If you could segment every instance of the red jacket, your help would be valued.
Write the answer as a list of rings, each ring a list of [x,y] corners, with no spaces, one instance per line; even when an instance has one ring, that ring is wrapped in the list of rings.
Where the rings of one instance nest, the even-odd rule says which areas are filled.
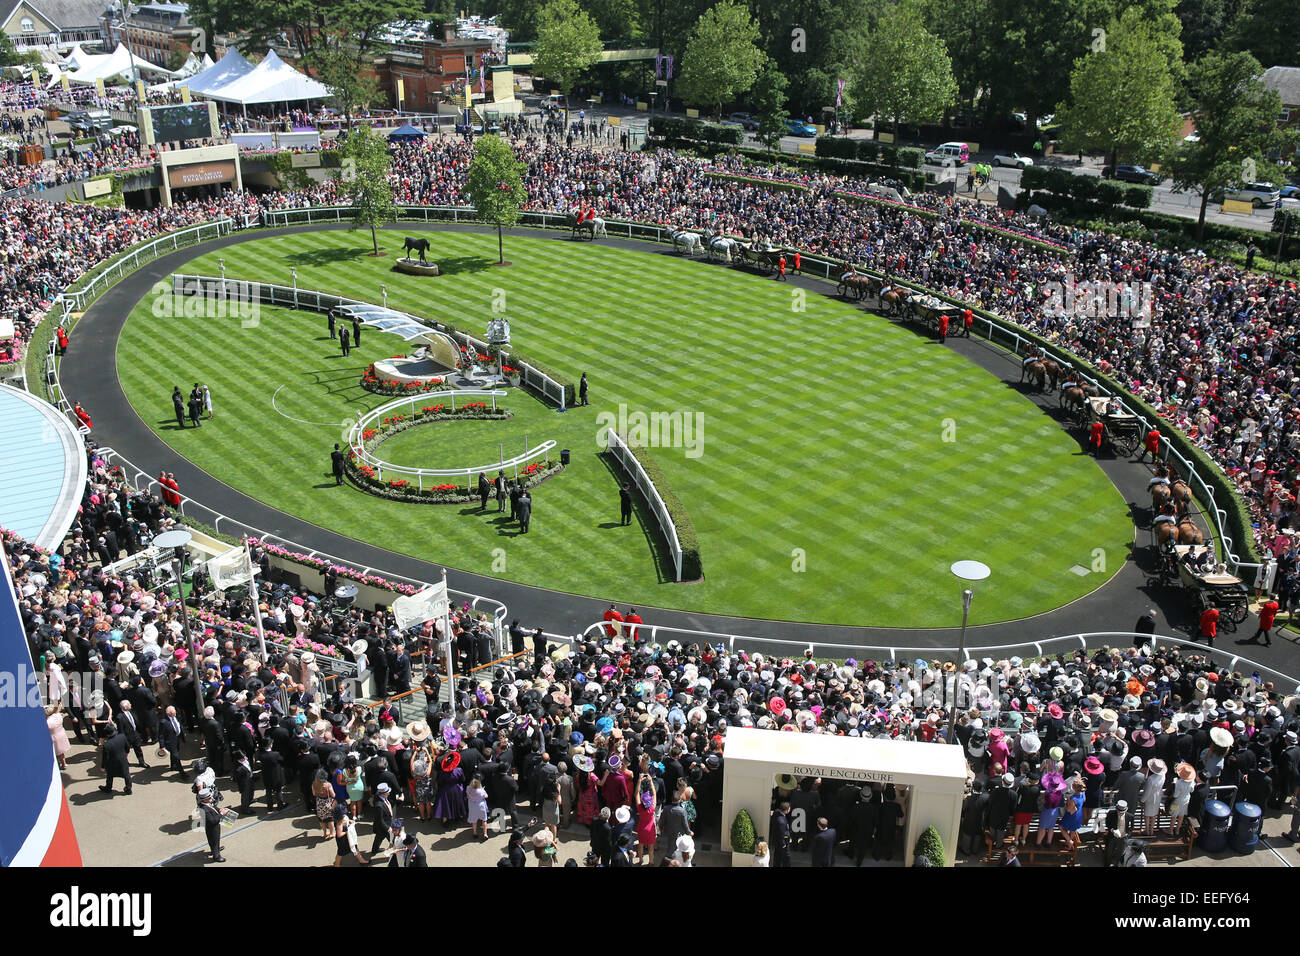
[[[1279,609],[1279,605],[1277,601],[1270,600],[1260,607],[1259,614],[1260,627],[1269,631],[1273,626],[1275,617]]]
[[[1202,637],[1213,638],[1217,635],[1217,624],[1219,617],[1219,612],[1217,608],[1210,607],[1202,615],[1200,619],[1200,634]]]
[[[1100,447],[1104,430],[1104,426],[1102,422],[1094,422],[1091,427],[1090,432],[1090,443]]]

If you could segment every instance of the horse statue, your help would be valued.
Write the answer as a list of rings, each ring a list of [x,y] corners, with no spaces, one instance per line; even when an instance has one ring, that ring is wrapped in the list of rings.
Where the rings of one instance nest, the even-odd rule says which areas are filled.
[[[853,273],[844,273],[837,287],[838,294],[843,297],[847,297],[850,292],[854,293],[855,298],[860,301],[866,297],[871,288],[871,281],[869,276]]]
[[[404,250],[406,258],[410,258],[411,251],[414,250],[419,253],[419,261],[427,265],[427,260],[425,254],[430,248],[430,240],[426,238],[418,238],[406,237],[404,243]]]
[[[689,255],[697,254],[703,250],[702,239],[700,234],[683,230],[675,230],[669,235],[676,250],[680,245],[682,253]]]
[[[1179,521],[1177,528],[1178,541],[1182,544],[1191,544],[1200,545],[1204,543],[1204,536],[1200,529],[1189,515],[1184,515]]]

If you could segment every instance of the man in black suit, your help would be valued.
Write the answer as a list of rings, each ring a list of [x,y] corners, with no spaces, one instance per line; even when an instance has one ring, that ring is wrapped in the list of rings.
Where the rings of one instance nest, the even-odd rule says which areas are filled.
[[[776,812],[772,815],[769,834],[770,850],[772,854],[772,866],[779,868],[789,868],[791,864],[791,836],[788,816],[790,811],[790,802],[782,802]]]
[[[516,505],[517,513],[520,524],[521,533],[528,533],[530,524],[532,501],[531,496],[526,489],[521,492],[518,498]]]
[[[611,866],[613,854],[612,830],[609,820],[610,814],[609,807],[601,809],[599,816],[592,821],[590,828],[590,844],[592,852],[596,854],[604,866]]]
[[[265,744],[265,748],[260,755],[260,764],[263,785],[266,791],[266,802],[269,812],[288,806],[283,796],[285,781],[284,759],[280,753],[273,749],[272,742],[268,737]]]
[[[410,685],[412,665],[411,659],[405,648],[404,644],[398,643],[394,649],[394,655],[390,660],[390,671],[388,681],[390,691],[395,694],[405,693],[410,690]]]
[[[630,483],[625,482],[620,489],[620,525],[630,525],[632,521],[633,506]]]
[[[204,709],[204,718],[200,723],[199,728],[203,736],[208,762],[216,773],[224,775],[226,771],[225,748],[225,741],[220,722],[216,720],[213,708],[209,707]]]
[[[336,338],[336,317],[333,310],[330,310],[328,314],[328,329],[330,338]]]
[[[185,738],[185,730],[176,714],[175,706],[168,706],[159,727],[159,744],[169,755],[170,760],[169,769],[178,772],[182,780],[188,780],[188,776],[183,767],[180,756],[181,743]]]
[[[196,385],[189,398],[188,405],[191,422],[196,428],[201,426],[201,419],[204,403]]]
[[[419,844],[415,834],[407,834],[404,838],[402,848],[391,856],[388,863],[388,867],[427,868],[427,860],[425,851]]]
[[[349,331],[345,326],[339,330],[339,339],[343,356],[346,357],[350,354],[350,340]]]
[[[518,502],[519,498],[522,493],[522,486],[519,482],[511,480],[509,486],[510,518],[514,521],[518,515]]]
[[[352,343],[354,347],[360,347],[361,330],[361,326],[357,318],[354,316],[352,320]]]
[[[157,711],[157,698],[148,685],[144,683],[143,679],[137,676],[133,680],[128,696],[133,706],[133,714],[140,726],[142,741],[148,745],[158,742],[159,722]]]
[[[481,501],[481,506],[480,510],[486,511],[487,501],[491,494],[491,484],[488,480],[485,473],[481,472],[478,477],[477,491]]]
[[[173,404],[176,417],[179,428],[184,429],[185,425],[185,414],[186,410],[185,399],[178,386],[174,386],[172,397]]]
[[[392,787],[388,782],[380,782],[376,787],[372,808],[372,822],[374,829],[372,844],[370,853],[372,857],[379,851],[384,843],[391,841],[391,830],[394,817],[393,806],[391,800]]]
[[[107,736],[102,744],[103,766],[106,776],[106,783],[98,788],[102,791],[111,794],[113,790],[113,782],[116,777],[121,777],[124,782],[124,794],[128,795],[132,794],[132,782],[128,758],[129,742],[125,734],[119,732],[115,725],[109,723],[106,727]]]
[[[817,832],[811,840],[811,866],[816,867],[831,867],[834,863],[834,851],[838,840],[836,828],[830,827],[827,818],[820,816],[817,820]]]
[[[124,736],[129,747],[133,750],[141,768],[147,768],[141,745],[141,730],[137,723],[136,717],[132,710],[131,701],[123,698],[120,705],[120,711],[116,719],[116,723],[119,730]]]
[[[298,753],[296,759],[296,769],[300,791],[304,805],[309,811],[314,810],[315,804],[312,789],[317,771],[321,769],[322,765],[320,756],[313,750],[309,740],[304,739],[296,742]]]
[[[495,494],[498,505],[498,512],[504,512],[507,495],[507,482],[503,471],[499,471],[498,475],[495,480]]]
[[[227,862],[221,855],[220,836],[221,813],[215,802],[211,792],[205,790],[200,797],[199,807],[202,814],[205,832],[212,855],[212,862],[217,863]]]
[[[579,396],[579,404],[585,406],[589,404],[588,397],[588,385],[587,374],[584,372],[581,377],[578,390]]]
[[[335,443],[334,448],[331,454],[331,462],[333,474],[337,485],[343,484],[344,468],[346,460],[346,455],[341,452],[339,443]]]
[[[234,763],[231,770],[231,777],[234,784],[240,793],[240,803],[237,809],[238,813],[247,814],[252,813],[252,806],[254,795],[253,770],[248,757],[243,751],[236,750]]]

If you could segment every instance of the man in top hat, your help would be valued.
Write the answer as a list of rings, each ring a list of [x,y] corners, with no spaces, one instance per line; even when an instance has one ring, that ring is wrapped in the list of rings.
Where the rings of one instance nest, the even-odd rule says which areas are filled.
[[[214,793],[211,787],[205,787],[200,791],[198,809],[201,814],[206,836],[212,856],[212,863],[223,863],[227,861],[221,856],[220,835],[220,829],[222,814],[215,802]]]
[[[124,795],[132,794],[132,781],[128,758],[129,742],[125,734],[118,731],[116,725],[110,723],[105,726],[106,737],[102,745],[103,768],[106,775],[106,782],[98,788],[102,791],[112,795],[114,778],[121,776],[124,782]]]
[[[769,842],[773,858],[772,866],[778,868],[789,868],[791,864],[791,837],[789,815],[791,807],[789,802],[782,802],[772,816],[770,825]]]
[[[401,849],[390,855],[388,867],[424,868],[428,866],[425,850],[419,844],[415,834],[406,834],[403,839]]]
[[[394,817],[393,806],[391,800],[392,789],[389,783],[380,781],[375,788],[375,795],[372,807],[372,819],[374,831],[370,856],[374,856],[385,842],[389,842],[391,846]]]
[[[283,796],[283,789],[285,785],[285,762],[282,754],[275,750],[270,736],[265,739],[264,748],[260,755],[260,766],[268,810],[272,811],[287,806]]]

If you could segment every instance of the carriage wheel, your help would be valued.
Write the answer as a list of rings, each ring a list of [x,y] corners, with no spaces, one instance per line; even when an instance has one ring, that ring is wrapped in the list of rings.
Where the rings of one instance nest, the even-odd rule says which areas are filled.
[[[837,285],[837,294],[842,297],[847,297],[848,287],[846,283],[842,282]]]
[[[1126,431],[1118,434],[1115,446],[1117,451],[1126,457],[1131,455],[1136,451],[1138,440],[1136,433]]]
[[[1239,603],[1235,603],[1229,608],[1227,617],[1235,626],[1245,621],[1248,615],[1248,607],[1244,599]]]

